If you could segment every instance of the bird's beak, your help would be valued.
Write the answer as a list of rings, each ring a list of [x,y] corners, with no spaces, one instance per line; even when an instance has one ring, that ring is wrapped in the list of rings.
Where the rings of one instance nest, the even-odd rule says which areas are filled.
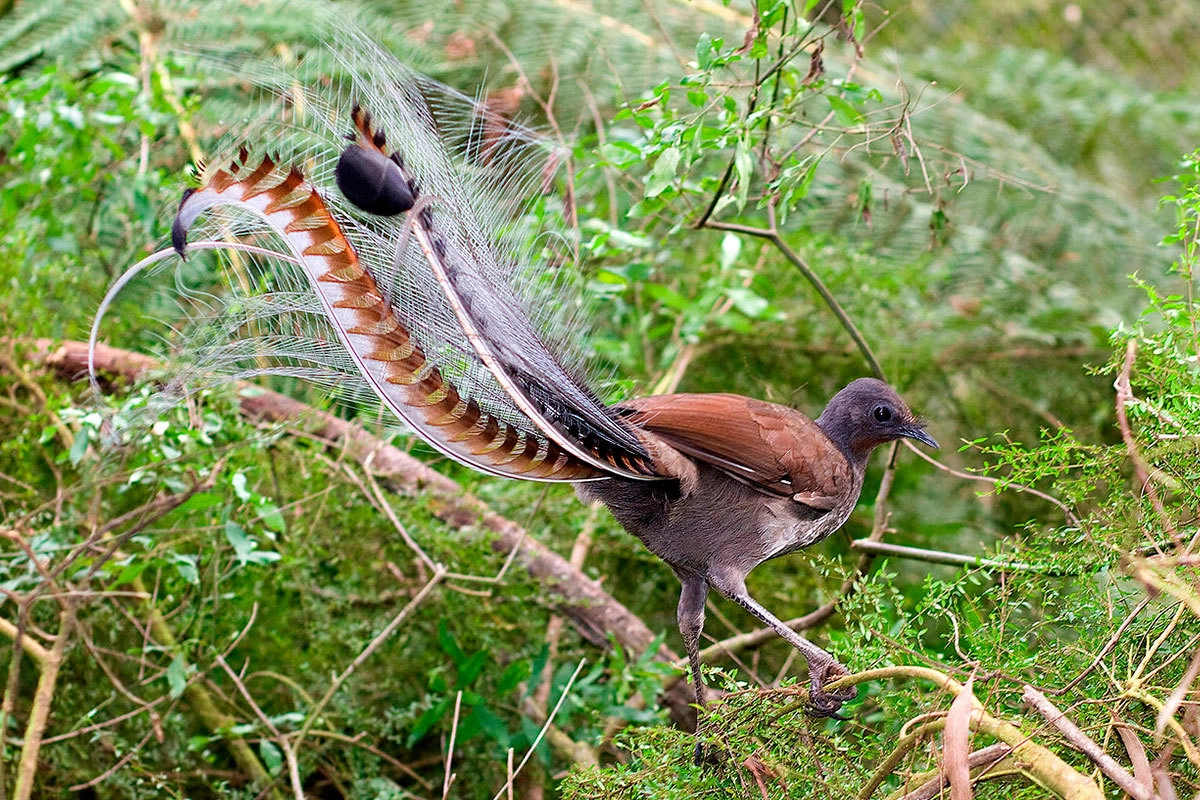
[[[918,425],[914,425],[906,430],[903,435],[907,437],[923,443],[934,449],[939,449],[939,445],[936,440],[925,431],[924,428]]]

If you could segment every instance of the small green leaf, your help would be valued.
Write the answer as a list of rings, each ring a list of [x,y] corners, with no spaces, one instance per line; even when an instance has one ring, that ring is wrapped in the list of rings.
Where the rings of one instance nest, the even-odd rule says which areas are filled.
[[[444,698],[425,711],[418,719],[410,732],[405,745],[410,748],[423,737],[436,724],[444,717],[451,704],[451,699]]]
[[[263,502],[259,508],[259,518],[263,523],[266,528],[277,533],[286,533],[286,521],[279,509],[274,503],[268,502]]]
[[[835,95],[827,95],[827,99],[832,110],[839,124],[845,127],[854,127],[860,125],[864,119],[862,112],[843,98]]]
[[[109,588],[115,588],[131,582],[149,566],[150,562],[146,560],[134,560],[123,568]]]
[[[731,232],[727,232],[722,238],[720,248],[720,265],[723,270],[728,270],[735,263],[741,252],[742,246],[742,241],[740,237]]]
[[[476,679],[486,664],[488,659],[486,651],[480,651],[475,653],[459,665],[458,688],[464,688],[471,685]]]
[[[736,309],[751,319],[759,318],[769,306],[768,301],[746,287],[729,287],[725,291]]]
[[[247,489],[247,478],[244,472],[239,471],[232,476],[231,480],[231,484],[238,498],[244,502],[248,501],[252,499],[252,495]]]
[[[438,630],[438,640],[441,648],[454,662],[456,666],[460,666],[468,659],[465,653],[458,645],[445,619],[439,621]]]
[[[69,453],[69,460],[72,465],[77,465],[83,458],[86,453],[88,447],[90,436],[90,429],[86,426],[80,428],[76,435],[72,446]]]
[[[178,699],[186,690],[188,674],[196,669],[192,666],[187,664],[182,655],[176,655],[168,667],[166,673],[169,690],[169,698]]]
[[[182,578],[188,583],[192,585],[199,585],[199,574],[197,566],[197,557],[193,555],[175,554],[173,557],[173,561]]]
[[[183,511],[199,511],[207,509],[219,504],[224,501],[219,495],[209,492],[201,492],[191,496],[183,503],[179,506],[178,510]]]
[[[509,747],[510,735],[506,725],[499,717],[484,706],[480,705],[475,707],[472,713],[480,728],[488,737],[499,744],[504,751]]]
[[[276,776],[281,772],[283,760],[282,753],[276,744],[269,740],[262,740],[259,745],[259,753],[262,761],[268,772],[272,776]]]
[[[681,158],[681,154],[678,148],[671,147],[661,153],[655,163],[651,173],[646,182],[645,197],[650,198],[655,197],[672,184],[675,178],[677,169]]]
[[[698,38],[695,51],[698,65],[701,70],[708,70],[712,65],[714,58],[714,45],[712,36],[707,33],[702,33]]]
[[[744,137],[739,141],[735,156],[735,171],[738,179],[737,194],[737,205],[739,209],[743,208],[746,202],[753,172],[753,161],[748,138]]]
[[[246,556],[255,549],[255,543],[251,540],[242,526],[231,520],[227,520],[224,525],[224,534],[230,545],[234,548],[235,554],[239,561],[244,562]]]
[[[508,665],[502,674],[497,685],[497,693],[502,696],[511,692],[517,688],[519,684],[530,676],[530,662],[525,660],[518,660]]]

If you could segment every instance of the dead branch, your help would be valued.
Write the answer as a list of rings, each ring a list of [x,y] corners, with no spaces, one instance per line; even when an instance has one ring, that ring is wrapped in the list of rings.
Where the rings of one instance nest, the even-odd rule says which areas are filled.
[[[500,553],[517,552],[516,561],[551,590],[556,608],[567,617],[586,640],[605,648],[610,635],[622,646],[637,654],[646,651],[656,636],[644,622],[561,556],[528,535],[521,526],[493,512],[486,504],[462,490],[458,484],[395,447],[344,420],[316,410],[299,401],[271,391],[259,390],[240,396],[241,410],[252,418],[268,421],[304,419],[311,434],[329,443],[343,443],[350,455],[362,464],[366,462],[389,490],[406,494],[419,491],[427,497],[434,515],[452,527],[481,526],[494,535],[493,548]],[[87,343],[38,340],[32,346],[32,356],[68,379],[75,380],[86,375]],[[98,372],[131,383],[139,374],[160,366],[153,358],[99,344],[95,355]],[[676,721],[689,718],[690,692],[682,681],[664,694],[663,701]],[[678,658],[663,646],[657,657],[672,662]]]
[[[1029,685],[1024,686],[1022,698],[1027,703],[1061,733],[1066,740],[1098,766],[1104,774],[1135,800],[1156,800],[1156,796],[1152,788],[1140,783],[1070,720],[1046,696]]]

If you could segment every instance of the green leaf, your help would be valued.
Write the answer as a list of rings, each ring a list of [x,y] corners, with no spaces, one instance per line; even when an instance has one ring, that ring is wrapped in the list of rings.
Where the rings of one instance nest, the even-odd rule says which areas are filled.
[[[275,776],[281,772],[283,761],[283,757],[279,747],[273,742],[265,739],[259,743],[259,751],[260,757],[269,774]]]
[[[205,510],[221,503],[224,502],[223,498],[219,495],[209,492],[201,492],[191,496],[183,503],[178,508],[178,510],[188,512]]]
[[[701,33],[697,41],[695,51],[698,65],[701,70],[707,71],[712,66],[714,59],[714,44],[713,37],[707,33]]]
[[[518,687],[520,683],[530,676],[531,663],[523,659],[509,664],[502,673],[497,685],[497,693],[502,696],[510,693]]]
[[[488,660],[488,654],[484,651],[479,651],[472,655],[459,665],[458,688],[465,688],[473,683],[478,677]]]
[[[112,583],[110,588],[116,588],[132,581],[144,571],[150,564],[150,560],[140,559],[136,559],[124,566],[120,573]]]
[[[226,539],[234,549],[235,555],[239,562],[245,563],[246,557],[256,548],[256,543],[251,540],[242,526],[231,520],[227,520],[224,525],[224,534]]]
[[[742,137],[738,143],[734,162],[737,179],[737,206],[739,210],[745,207],[753,173],[753,162],[748,137]]]
[[[693,305],[687,297],[662,284],[656,283],[649,283],[644,286],[644,291],[647,296],[662,303],[672,309],[682,311],[689,309]]]
[[[843,98],[836,95],[828,95],[826,98],[839,124],[845,127],[854,127],[860,125],[864,119],[863,113],[853,105]]]
[[[670,147],[661,153],[655,163],[651,173],[646,182],[645,197],[650,198],[657,196],[673,183],[682,154],[678,148]]]
[[[743,314],[753,319],[758,318],[768,309],[770,303],[747,287],[729,287],[724,291],[731,300],[735,308]]]
[[[234,474],[231,479],[231,484],[238,498],[244,502],[251,501],[252,495],[247,489],[247,478],[244,472],[239,471]]]
[[[465,653],[458,645],[445,619],[441,619],[438,625],[438,637],[439,645],[443,651],[453,660],[456,666],[460,667],[468,659]]]
[[[183,579],[188,583],[192,585],[199,585],[199,574],[197,566],[198,557],[194,555],[178,554],[174,554],[172,560]]]
[[[69,452],[69,460],[72,465],[78,465],[85,455],[88,447],[90,436],[90,429],[85,426],[80,428],[76,434],[73,444]]]
[[[286,521],[279,509],[274,503],[268,502],[264,502],[259,507],[259,518],[267,529],[279,533],[286,533]]]
[[[176,655],[171,662],[166,671],[166,677],[169,689],[169,698],[178,699],[186,689],[188,675],[195,671],[195,667],[188,664],[182,655]]]
[[[506,725],[498,716],[489,710],[486,706],[481,705],[474,708],[471,715],[477,722],[480,728],[488,737],[496,742],[505,751],[510,745],[510,735]]]
[[[430,729],[442,719],[451,706],[451,699],[443,698],[421,715],[415,723],[406,740],[406,747],[411,747],[428,733]]]

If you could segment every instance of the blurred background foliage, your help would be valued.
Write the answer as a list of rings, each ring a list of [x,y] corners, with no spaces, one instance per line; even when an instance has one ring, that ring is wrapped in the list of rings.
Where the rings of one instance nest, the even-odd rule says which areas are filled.
[[[931,423],[944,465],[1060,494],[1082,522],[1042,499],[941,472],[905,451],[887,502],[890,542],[1018,560],[1042,569],[1023,573],[895,559],[877,563],[815,637],[854,669],[904,662],[990,676],[985,702],[996,713],[1019,713],[1020,680],[1065,687],[1102,653],[1109,659],[1069,699],[1100,730],[1106,703],[1149,744],[1161,702],[1120,692],[1137,678],[1161,701],[1181,679],[1195,643],[1196,609],[1174,582],[1187,561],[1145,564],[1150,545],[1194,536],[1198,400],[1188,205],[1196,164],[1179,160],[1200,142],[1200,7],[1149,0],[1079,4],[1033,0],[834,4],[660,0],[489,0],[445,3],[360,2],[361,24],[415,67],[545,129],[573,148],[573,197],[592,304],[597,371],[627,391],[735,391],[816,412],[835,389],[872,368],[798,265],[810,267],[861,332],[884,373]],[[94,398],[37,370],[8,338],[0,373],[0,513],[4,615],[44,642],[68,641],[35,791],[59,797],[69,786],[91,796],[257,796],[264,786],[222,742],[236,733],[285,795],[287,759],[216,657],[223,652],[274,727],[295,731],[337,674],[428,579],[353,463],[283,430],[258,431],[239,419],[233,397],[218,393],[165,418],[133,446],[106,452]],[[518,796],[681,796],[701,786],[734,795],[838,796],[865,783],[909,717],[947,704],[943,696],[897,681],[864,687],[847,723],[811,726],[795,711],[774,717],[739,693],[713,717],[734,756],[713,771],[690,771],[690,742],[651,701],[670,671],[648,657],[597,648],[569,629],[554,636],[550,593],[516,568],[497,586],[464,583],[435,592],[331,700],[298,763],[306,791],[317,797],[439,797],[452,728],[457,796],[487,797],[503,784],[509,748],[521,758],[582,657],[589,659],[522,779]],[[0,310],[7,337],[84,340],[105,287],[127,266],[163,244],[190,165],[236,127],[250,87],[204,69],[190,53],[213,46],[287,61],[316,56],[328,35],[327,2],[47,2],[0,4]],[[588,533],[585,570],[677,650],[674,577],[602,513],[578,505],[568,491],[489,481],[439,462],[434,465],[564,555]],[[828,543],[755,572],[754,591],[782,617],[796,617],[837,596],[857,557],[848,544],[871,530],[882,466],[875,465],[855,518]],[[484,536],[440,524],[420,496],[392,499],[397,516],[435,561],[458,573],[495,575],[503,564]],[[1134,409],[1137,443],[1156,449],[1167,511],[1144,505],[1114,413],[1113,385],[1129,339],[1141,343],[1134,383],[1157,403]],[[135,286],[121,297],[102,334],[109,344],[166,354],[156,296]],[[11,786],[40,670],[6,658],[4,781]],[[717,665],[730,688],[774,685],[791,674],[791,651],[774,641]],[[198,481],[203,487],[106,553],[88,535]],[[1197,774],[1185,742],[1196,726],[1179,711],[1180,750],[1163,762],[1185,792]],[[715,640],[755,627],[749,616],[718,602],[706,630]],[[1044,796],[1028,781],[980,786],[995,796]],[[226,717],[215,727],[196,710],[198,684]],[[67,614],[58,591],[68,584],[92,592]],[[145,402],[146,388],[118,400],[127,410]],[[936,736],[909,766],[927,769]],[[560,783],[568,765],[601,761]]]

